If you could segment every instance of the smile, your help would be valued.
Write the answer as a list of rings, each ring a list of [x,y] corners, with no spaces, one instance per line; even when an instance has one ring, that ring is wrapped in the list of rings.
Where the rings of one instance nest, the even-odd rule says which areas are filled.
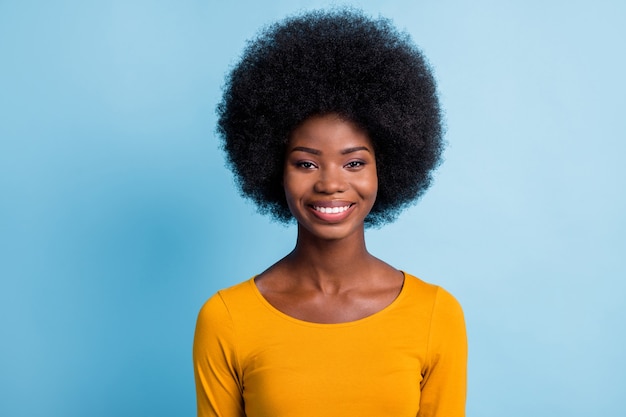
[[[325,214],[336,214],[341,213],[349,209],[351,205],[345,205],[347,206],[333,207],[326,207],[312,206],[314,210]]]

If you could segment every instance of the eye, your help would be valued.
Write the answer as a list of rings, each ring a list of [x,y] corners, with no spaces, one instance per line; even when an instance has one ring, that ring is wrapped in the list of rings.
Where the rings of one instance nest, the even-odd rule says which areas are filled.
[[[307,169],[312,169],[316,168],[315,164],[309,161],[299,161],[295,163],[295,166],[300,168]]]
[[[351,169],[355,169],[360,168],[365,165],[365,162],[358,160],[354,160],[356,161],[351,161],[346,164],[345,167]]]

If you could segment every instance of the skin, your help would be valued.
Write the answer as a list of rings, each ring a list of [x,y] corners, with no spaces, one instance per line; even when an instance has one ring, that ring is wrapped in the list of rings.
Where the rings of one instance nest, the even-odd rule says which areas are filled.
[[[332,114],[308,118],[293,132],[286,150],[283,183],[289,208],[298,222],[298,235],[295,248],[292,252],[255,278],[257,288],[270,304],[287,315],[306,321],[320,323],[339,323],[357,320],[373,314],[388,306],[398,295],[405,279],[401,272],[371,255],[366,248],[364,233],[364,220],[375,202],[378,185],[374,147],[366,133],[350,122]],[[324,213],[314,208],[321,207],[339,207],[339,213]],[[333,211],[326,208],[322,211]]]

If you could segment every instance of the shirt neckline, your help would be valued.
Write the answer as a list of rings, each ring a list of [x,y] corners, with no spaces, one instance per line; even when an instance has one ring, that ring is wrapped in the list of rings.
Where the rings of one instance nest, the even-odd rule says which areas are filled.
[[[386,306],[370,315],[352,321],[333,323],[320,323],[308,321],[296,318],[285,313],[275,307],[262,295],[255,282],[256,275],[249,279],[248,282],[251,287],[253,292],[263,306],[276,315],[286,320],[299,325],[311,327],[326,328],[332,328],[354,326],[368,322],[379,317],[399,304],[404,297],[407,290],[409,276],[405,271],[401,271],[404,278],[400,292],[393,301]]]

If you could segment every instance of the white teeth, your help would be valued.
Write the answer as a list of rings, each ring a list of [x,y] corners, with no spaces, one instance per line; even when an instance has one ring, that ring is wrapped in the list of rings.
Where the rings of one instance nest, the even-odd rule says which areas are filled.
[[[348,205],[349,206],[337,207],[320,207],[314,206],[314,209],[322,213],[330,213],[335,214],[343,212],[347,210],[350,206]]]

